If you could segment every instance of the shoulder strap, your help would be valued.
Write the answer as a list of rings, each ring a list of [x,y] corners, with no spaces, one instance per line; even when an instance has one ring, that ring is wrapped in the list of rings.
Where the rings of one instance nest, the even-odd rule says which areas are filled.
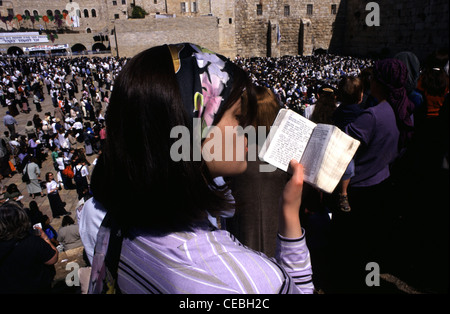
[[[110,217],[107,217],[111,220],[108,222],[111,229],[108,248],[107,253],[105,257],[105,264],[111,275],[113,279],[114,284],[116,293],[120,293],[120,290],[117,284],[118,271],[118,267],[122,248],[123,236],[122,231],[116,222]]]
[[[121,252],[123,237],[122,231],[111,217],[110,213],[107,213],[101,225],[97,238],[92,266],[91,276],[89,286],[89,293],[96,294],[113,294],[120,293],[120,290],[117,284],[118,266]]]

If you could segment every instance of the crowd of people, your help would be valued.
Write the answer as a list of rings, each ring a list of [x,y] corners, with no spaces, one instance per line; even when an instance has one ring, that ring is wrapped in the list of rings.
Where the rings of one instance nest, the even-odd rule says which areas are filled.
[[[23,213],[27,214],[31,226],[39,225],[40,237],[57,251],[68,250],[82,245],[77,225],[60,194],[61,189],[76,190],[79,200],[90,198],[89,181],[89,162],[87,157],[101,152],[102,144],[105,138],[104,117],[114,79],[126,60],[111,58],[79,58],[69,59],[44,57],[46,58],[6,58],[1,60],[0,102],[4,111],[3,124],[5,128],[0,141],[0,160],[1,204],[8,207],[13,216],[18,213],[20,223],[25,223]],[[19,265],[17,269],[24,267],[38,269],[40,278],[30,276],[28,283],[24,285],[22,281],[9,285],[2,285],[8,290],[1,290],[5,293],[24,292],[49,292],[55,272],[51,269],[57,260],[50,254],[53,259],[43,261],[42,265],[32,265],[36,259],[30,259],[31,264]],[[15,183],[3,184],[4,179],[20,175],[32,200],[28,203]],[[51,215],[44,215],[35,201],[36,197],[48,197]],[[61,228],[56,231],[50,222],[56,218],[62,218]],[[2,268],[2,278],[8,278],[5,274],[16,269],[13,264]],[[6,245],[28,242],[6,236],[11,241],[1,242]],[[41,174],[44,163],[50,164],[50,171]],[[37,250],[35,254],[41,256],[43,251]],[[26,121],[25,125],[19,125],[19,121]],[[22,207],[24,212],[16,213]],[[18,279],[10,277],[13,282]],[[47,105],[43,106],[45,100]]]
[[[341,78],[348,75],[359,76],[362,70],[372,66],[374,60],[367,58],[359,58],[348,56],[341,56],[326,54],[318,54],[310,56],[285,56],[277,58],[271,57],[257,57],[249,58],[237,57],[235,61],[238,65],[242,67],[251,73],[252,81],[257,85],[266,87],[272,89],[277,96],[280,102],[291,109],[301,113],[309,106],[314,104],[317,100],[317,93],[322,85],[326,85],[336,87]]]
[[[2,137],[0,148],[1,165],[0,170],[1,177],[10,177],[16,173],[22,174],[29,163],[37,164],[41,169],[42,163],[51,156],[59,183],[61,183],[67,188],[72,188],[74,182],[62,171],[69,165],[75,170],[82,164],[87,164],[86,156],[99,153],[105,137],[104,118],[114,79],[126,60],[110,58],[76,58],[72,59],[56,58],[32,58],[4,59],[0,60],[1,66],[0,98],[1,104],[6,110],[2,121],[6,129]],[[22,132],[18,132],[18,123],[16,119],[18,115],[27,115],[27,122]],[[51,101],[53,109],[42,114],[42,102],[48,97]],[[39,188],[32,179],[29,191],[32,196],[39,192]],[[79,196],[86,192],[84,188],[77,185]],[[82,177],[87,175],[83,168]],[[31,176],[37,171],[30,171]],[[78,173],[73,180],[78,179]],[[30,100],[34,105],[30,105]]]
[[[41,232],[40,237],[55,249],[64,236],[85,247],[89,265],[97,262],[94,241],[107,236],[116,227],[133,236],[110,240],[122,247],[122,258],[137,265],[133,270],[153,283],[148,287],[141,281],[119,274],[116,288],[124,292],[204,292],[207,285],[222,293],[263,291],[281,278],[284,283],[279,291],[287,293],[321,291],[333,293],[370,291],[362,278],[367,260],[385,263],[392,251],[385,249],[397,242],[392,237],[399,216],[420,220],[419,206],[430,203],[425,199],[408,195],[414,181],[434,197],[432,205],[440,209],[448,169],[448,53],[440,51],[421,64],[412,53],[402,53],[390,59],[380,60],[331,55],[237,58],[226,62],[216,55],[204,56],[200,53],[184,56],[179,50],[175,82],[165,74],[171,66],[162,51],[179,48],[174,46],[162,46],[142,53],[133,59],[103,58],[29,58],[1,60],[0,99],[7,111],[3,119],[6,129],[0,145],[1,174],[4,178],[17,173],[29,173],[27,187],[31,197],[43,196],[39,168],[50,157],[56,174],[46,173],[46,190],[54,217],[64,216],[66,231]],[[228,74],[219,77],[225,89],[220,107],[204,110],[218,115],[208,123],[223,127],[233,123],[231,113],[244,112],[248,117],[239,116],[239,124],[252,123],[269,128],[280,107],[290,108],[317,123],[333,124],[362,143],[335,192],[329,195],[300,182],[301,165],[293,163],[293,177],[279,170],[272,173],[257,172],[261,161],[251,162],[244,168],[238,163],[226,167],[218,163],[202,165],[168,163],[163,154],[169,146],[165,139],[155,137],[174,123],[184,123],[178,108],[192,92],[184,87],[187,79],[200,75],[204,90],[215,95],[217,86],[205,84],[206,78],[185,64],[201,61],[207,60],[205,68],[212,83],[218,67]],[[239,259],[240,264],[255,263],[266,270],[265,280],[247,266],[243,274],[231,260],[224,262],[210,256],[212,264],[234,266],[235,283],[225,272],[211,274],[207,265],[198,266],[199,281],[190,279],[193,273],[179,277],[169,285],[155,279],[157,273],[165,273],[170,263],[189,264],[207,251],[197,251],[190,241],[193,233],[205,248],[211,239],[231,250],[239,240],[245,246],[237,253],[254,254],[246,247],[264,254]],[[57,192],[62,187],[76,190],[79,199],[88,200],[79,217],[83,226],[78,230],[68,215]],[[233,218],[220,218],[214,227],[202,221],[202,209],[208,209],[209,223],[214,223],[213,216],[231,206],[224,205],[223,197],[227,189],[212,178],[223,177],[231,189]],[[174,256],[176,262],[155,258],[161,254],[173,254],[160,244],[184,247],[190,257]],[[164,212],[142,206],[142,199],[167,199]],[[20,114],[30,115],[36,111],[24,129],[26,134],[18,134],[16,117]],[[1,229],[2,254],[18,243]],[[54,110],[39,117],[44,97],[51,97]],[[142,103],[151,98],[173,110],[157,108],[145,109]],[[86,155],[100,155],[93,174],[89,173]],[[182,102],[167,94],[161,96],[170,86],[181,89]],[[9,198],[20,202],[12,184],[4,192]],[[45,248],[44,265],[54,265],[54,256]],[[103,277],[90,287],[91,292],[102,292]],[[5,206],[4,210],[19,216],[23,214],[20,207]],[[171,180],[180,185],[176,199],[169,188]],[[154,258],[155,270],[140,262],[145,258]],[[102,263],[92,265],[93,277],[98,276]],[[132,253],[136,246],[144,247],[144,256]],[[274,263],[282,272],[266,269],[267,263]],[[119,183],[124,187],[119,195],[111,196]],[[281,216],[272,207],[278,204],[282,196]],[[230,76],[236,81],[233,86],[225,87]],[[250,77],[244,78],[237,68],[246,70]],[[43,226],[48,226],[48,217],[40,217]],[[106,114],[111,115],[111,125],[105,125]],[[221,232],[221,228],[230,231],[237,239]],[[292,254],[289,262],[280,252]],[[121,260],[118,265],[123,269],[129,266]],[[116,96],[110,105],[110,95],[113,90]],[[36,210],[27,210],[31,220]],[[2,226],[8,222],[2,212]],[[302,267],[290,267],[294,261]],[[192,232],[183,233],[188,225]],[[35,108],[28,104],[31,98]],[[147,72],[142,74],[143,63]],[[397,194],[393,201],[388,197]],[[446,215],[440,210],[437,215]]]

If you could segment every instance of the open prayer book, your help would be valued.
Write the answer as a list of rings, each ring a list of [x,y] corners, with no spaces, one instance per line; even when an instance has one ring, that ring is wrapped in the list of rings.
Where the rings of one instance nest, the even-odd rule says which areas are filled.
[[[336,187],[360,144],[360,142],[341,131],[338,127],[327,124],[316,124],[302,116],[294,111],[287,109],[281,109],[278,114],[266,139],[259,154],[260,159],[282,170],[288,171],[290,160],[295,159],[303,165],[304,169],[304,181],[328,193],[332,193]]]

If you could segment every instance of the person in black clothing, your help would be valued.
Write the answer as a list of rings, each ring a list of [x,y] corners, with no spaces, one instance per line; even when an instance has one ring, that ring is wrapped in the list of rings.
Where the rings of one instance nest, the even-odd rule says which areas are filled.
[[[36,201],[32,201],[29,203],[29,207],[30,208],[26,209],[31,223],[33,225],[41,222],[43,219],[44,214],[41,212],[38,206]]]
[[[9,201],[0,206],[0,294],[11,293],[50,293],[52,282],[56,273],[54,265],[58,260],[58,251],[48,238],[41,228],[37,227],[34,234],[28,215],[21,205],[15,202]]]

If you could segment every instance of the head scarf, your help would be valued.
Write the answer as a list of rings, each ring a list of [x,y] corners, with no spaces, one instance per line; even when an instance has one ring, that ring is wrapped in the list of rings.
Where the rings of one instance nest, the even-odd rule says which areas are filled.
[[[186,110],[192,117],[201,119],[201,135],[204,139],[207,135],[207,128],[211,127],[220,108],[226,101],[230,95],[233,84],[233,80],[234,66],[229,59],[197,45],[189,43],[181,43],[179,44],[168,45],[171,55],[183,103]],[[218,213],[219,216],[227,218],[234,216],[235,209],[232,207]],[[223,188],[227,188],[225,183],[221,177],[214,178],[214,185]],[[227,191],[226,196],[230,204],[234,203],[234,199],[231,194],[231,191]],[[208,213],[209,220],[217,227],[217,219]]]
[[[407,80],[405,86],[406,90],[408,94],[412,92],[417,86],[420,73],[420,61],[414,53],[407,51],[396,54],[394,58],[399,60],[403,62],[407,68],[408,74]]]
[[[387,88],[388,94],[386,100],[392,107],[395,113],[398,127],[400,131],[399,148],[402,149],[409,142],[412,137],[412,133],[414,125],[412,118],[414,107],[414,103],[408,99],[405,87],[408,76],[408,71],[404,63],[397,59],[385,59],[376,62],[373,71],[373,77]]]
[[[215,116],[230,94],[233,81],[233,70],[231,61],[221,55],[199,46],[189,43],[181,43],[168,45],[172,58],[176,75],[178,81],[183,104],[187,112],[191,114],[193,118],[200,118],[202,135],[205,136],[204,129],[213,125]]]

